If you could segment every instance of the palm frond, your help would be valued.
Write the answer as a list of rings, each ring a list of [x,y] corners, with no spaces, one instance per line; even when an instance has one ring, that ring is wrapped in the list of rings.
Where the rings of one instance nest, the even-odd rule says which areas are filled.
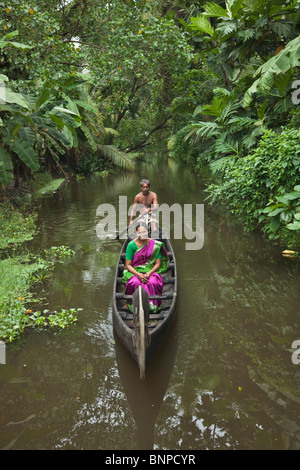
[[[233,132],[238,132],[242,130],[246,131],[247,130],[252,128],[255,124],[255,119],[252,118],[247,116],[243,117],[239,116],[234,116],[229,119],[228,124],[232,125],[232,128]]]
[[[106,133],[106,134],[110,134],[115,136],[119,136],[119,132],[115,129],[106,127],[104,128]]]
[[[134,167],[134,157],[131,155],[130,157],[127,153],[123,152],[116,147],[112,145],[97,145],[97,147],[103,157],[111,161],[117,166],[123,168],[129,169],[133,169]]]
[[[219,155],[225,155],[229,153],[231,154],[235,154],[237,155],[239,153],[238,142],[235,138],[227,133],[229,132],[223,132],[218,139],[217,138],[214,144],[214,148],[215,152]]]
[[[169,151],[172,151],[177,141],[177,135],[172,136],[170,139],[169,139],[167,143],[167,147]]]
[[[208,121],[209,122],[196,122],[198,123],[191,124],[185,128],[186,132],[186,134],[184,138],[184,142],[190,139],[195,143],[202,139],[202,138],[207,139],[217,136],[220,134],[220,127],[216,122],[212,122]]]
[[[81,123],[81,128],[88,142],[93,150],[96,151],[97,149],[97,145],[95,140],[90,130],[86,124],[82,122]]]
[[[222,112],[222,120],[224,121],[231,118],[231,116],[236,115],[238,111],[240,108],[240,103],[237,101],[233,102],[229,102],[225,107]]]

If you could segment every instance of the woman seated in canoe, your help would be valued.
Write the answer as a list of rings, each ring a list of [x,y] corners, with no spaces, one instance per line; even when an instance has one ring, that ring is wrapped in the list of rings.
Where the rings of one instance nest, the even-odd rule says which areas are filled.
[[[165,272],[167,268],[167,253],[162,242],[148,237],[148,229],[147,225],[143,223],[139,223],[136,227],[136,238],[130,241],[127,246],[126,253],[126,268],[123,273],[122,281],[125,285],[125,295],[132,295],[139,285],[143,287],[149,295],[161,295],[163,288],[163,279],[160,273]],[[149,300],[149,311],[153,313],[157,312],[160,308],[161,300]],[[128,302],[128,307],[132,310],[132,305]]]

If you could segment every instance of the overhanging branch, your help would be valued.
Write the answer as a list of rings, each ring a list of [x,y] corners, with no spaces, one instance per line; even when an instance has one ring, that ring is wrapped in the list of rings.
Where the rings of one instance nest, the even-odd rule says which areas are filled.
[[[133,151],[143,147],[147,145],[146,143],[152,134],[159,130],[163,129],[168,120],[171,119],[172,115],[168,115],[164,120],[164,121],[151,130],[148,134],[142,141],[128,149],[127,151],[126,149],[126,153],[129,153]]]

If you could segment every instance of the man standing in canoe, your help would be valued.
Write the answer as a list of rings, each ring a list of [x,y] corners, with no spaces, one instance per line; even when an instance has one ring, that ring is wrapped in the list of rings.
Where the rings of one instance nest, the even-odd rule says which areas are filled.
[[[155,211],[158,209],[158,205],[157,194],[154,192],[150,191],[150,181],[147,179],[141,179],[140,184],[142,191],[135,196],[130,216],[129,225],[132,225],[133,218],[136,214],[137,206],[140,205],[140,209],[141,215],[144,214],[145,216],[140,219],[139,222],[151,223],[151,232],[155,231],[158,227],[157,219],[153,213]]]

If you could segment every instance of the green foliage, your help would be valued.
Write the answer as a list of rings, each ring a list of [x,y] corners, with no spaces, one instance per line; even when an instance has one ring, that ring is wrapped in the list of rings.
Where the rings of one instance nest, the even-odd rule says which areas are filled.
[[[189,69],[193,54],[192,48],[188,45],[184,31],[180,30],[172,19],[159,16],[150,1],[146,8],[144,2],[138,2],[133,9],[132,4],[119,1],[114,1],[114,8],[102,9],[97,12],[98,17],[93,29],[86,30],[86,41],[97,45],[104,52],[100,54],[97,48],[90,49],[90,62],[91,72],[95,86],[93,93],[95,101],[101,96],[100,110],[105,117],[105,126],[119,131],[119,136],[111,135],[104,142],[110,144],[116,140],[119,147],[127,151],[138,148],[151,141],[153,130],[159,129],[168,115],[168,107],[176,96],[174,91],[179,84],[183,87],[184,75]]]
[[[73,308],[69,309],[63,309],[59,312],[55,311],[51,312],[45,308],[43,311],[37,311],[29,315],[28,316],[27,326],[36,327],[47,327],[63,329],[70,327],[73,324],[77,322],[77,318],[78,312],[82,310],[81,308],[76,309]]]
[[[74,324],[77,320],[77,314],[82,309],[78,308],[62,309],[58,312],[56,311],[50,312],[46,309],[42,311],[36,309],[35,305],[40,300],[34,298],[31,292],[32,286],[38,282],[43,282],[49,278],[51,271],[57,262],[64,262],[74,256],[74,251],[64,245],[60,247],[52,247],[44,252],[44,256],[31,256],[28,254],[17,255],[13,253],[5,259],[0,260],[0,275],[1,279],[0,292],[0,339],[6,342],[11,342],[21,337],[27,327],[47,327],[64,329]]]
[[[195,110],[193,116],[193,121],[181,130],[181,134],[184,141],[189,141],[193,146],[202,150],[204,141],[209,144],[209,152],[205,160],[211,163],[211,169],[215,172],[223,168],[231,160],[241,156],[246,153],[249,149],[257,144],[263,132],[265,124],[265,115],[264,117],[265,106],[263,105],[256,110],[256,115],[246,113],[235,93],[220,87],[213,90],[215,97],[210,105],[198,106]],[[200,113],[203,117],[202,120],[195,120]],[[203,154],[200,158],[203,164],[205,156]]]
[[[12,181],[13,160],[16,156],[33,172],[37,171],[41,166],[46,166],[49,159],[57,163],[69,148],[77,148],[80,141],[82,146],[86,144],[101,154],[105,154],[106,148],[100,144],[99,134],[108,132],[103,126],[101,118],[89,100],[84,101],[80,99],[84,82],[73,77],[65,82],[60,81],[56,88],[54,83],[44,82],[37,89],[36,94],[24,95],[15,92],[14,95],[20,96],[26,105],[26,109],[14,98],[14,105],[0,104],[0,109],[8,113],[1,130],[3,142],[6,147],[0,150],[0,160],[3,164],[0,168],[0,182],[6,185]],[[132,162],[129,156],[124,155],[116,149],[109,147],[107,151],[109,154],[107,158],[112,159],[116,165],[131,167]]]
[[[1,286],[0,287],[0,337],[5,341],[11,341],[20,336],[24,329],[24,322],[26,309],[24,303],[31,300],[30,291],[30,280],[33,273],[36,269],[37,265],[28,263],[29,259],[25,257],[15,256],[0,261]]]
[[[195,16],[190,14],[189,23],[182,22],[194,45],[199,58],[205,57],[207,65],[219,76],[220,83],[218,87],[213,87],[213,97],[203,105],[200,100],[187,124],[170,138],[169,149],[188,143],[187,155],[199,154],[192,162],[197,169],[208,163],[212,172],[217,174],[218,180],[216,184],[211,184],[208,189],[211,202],[227,204],[248,231],[260,227],[271,239],[280,238],[291,244],[298,244],[298,198],[292,199],[293,189],[299,182],[299,114],[292,99],[293,82],[297,78],[300,55],[299,29],[299,2],[289,2],[284,5],[280,1],[256,0],[231,0],[224,2],[205,2]]]
[[[285,239],[289,234],[291,242],[297,242],[290,229],[298,226],[286,226],[291,223],[295,223],[293,218],[299,211],[299,198],[298,185],[300,174],[300,155],[299,143],[300,133],[298,129],[286,129],[278,134],[272,131],[265,132],[257,149],[251,154],[245,157],[236,159],[228,164],[224,172],[223,180],[217,184],[211,184],[208,188],[211,202],[227,204],[247,230],[253,230],[265,219],[261,215],[262,209],[264,216],[268,214],[264,229],[271,239],[283,236],[282,228],[285,229]]]
[[[49,8],[49,3],[42,0],[31,0],[30,3],[19,0],[11,0],[8,5],[2,1],[0,26],[2,30],[9,34],[13,34],[17,30],[23,53],[19,53],[18,49],[6,46],[3,56],[3,73],[7,74],[10,78],[18,82],[23,81],[32,89],[31,82],[35,80],[56,79],[59,74],[69,75],[72,71],[76,70],[75,66],[80,62],[80,53],[72,42],[68,42],[64,43],[62,33],[64,27],[64,34],[68,33],[63,24],[63,16],[67,17],[67,10],[63,12],[58,1],[51,1],[52,6]],[[71,70],[67,70],[65,63],[70,64]],[[24,49],[23,43],[30,47],[28,50]]]
[[[259,77],[246,92],[244,98],[244,106],[247,107],[251,104],[253,94],[258,93],[264,95],[272,95],[274,92],[274,84],[276,87],[276,79],[279,75],[284,79],[283,75],[292,69],[295,69],[300,66],[300,37],[296,37],[287,44],[285,48],[258,68],[254,75],[254,78]],[[291,83],[292,80],[290,75],[287,80]],[[280,89],[280,85],[277,80],[277,89]]]
[[[3,203],[0,207],[0,249],[4,249],[10,246],[15,246],[33,238],[36,231],[36,214],[24,210],[20,210],[10,203]],[[23,202],[25,198],[23,195]]]
[[[112,163],[111,163],[107,160],[101,159],[96,155],[86,155],[81,158],[78,164],[75,169],[76,174],[85,176],[95,174],[93,173],[104,171],[111,168],[112,167]]]
[[[1,156],[3,163],[2,170],[0,175],[2,184],[10,182],[13,176],[12,171],[12,163],[11,156],[16,155],[32,172],[37,171],[40,167],[40,158],[48,150],[57,159],[56,153],[64,153],[63,148],[75,145],[75,141],[77,122],[81,120],[81,116],[59,105],[63,104],[64,100],[62,96],[58,101],[56,96],[51,94],[48,83],[44,83],[36,95],[24,95],[20,93],[13,94],[23,99],[14,100],[10,106],[5,103],[0,105],[0,109],[7,113],[1,130],[2,140],[6,148],[2,150]],[[5,99],[7,100],[7,89]]]
[[[15,185],[19,185],[19,180],[27,180],[33,171],[49,169],[61,171],[61,164],[69,159],[64,156],[74,149],[78,161],[86,150],[86,146],[97,155],[109,154],[108,158],[116,165],[132,169],[133,163],[129,156],[123,155],[111,145],[106,153],[105,141],[115,131],[103,125],[104,118],[99,111],[99,99],[93,100],[91,91],[92,79],[89,73],[81,73],[82,67],[89,67],[86,61],[87,51],[82,51],[75,45],[76,25],[81,33],[81,22],[95,20],[96,11],[73,1],[61,8],[60,2],[55,0],[51,1],[52,7],[49,11],[49,2],[42,1],[29,3],[13,0],[8,7],[2,4],[4,15],[0,22],[7,34],[0,40],[0,58],[3,73],[0,78],[5,87],[1,87],[0,118],[0,133],[2,145],[0,149],[0,182],[6,187],[15,177]],[[93,11],[95,16],[86,16]],[[78,43],[85,41],[78,37]],[[20,42],[14,41],[17,35]]]
[[[263,231],[268,234],[270,239],[276,239],[280,238],[296,244],[296,245],[300,245],[300,186],[296,185],[293,192],[286,192],[279,196],[275,196],[275,201],[270,202],[267,207],[261,210],[261,216],[259,217],[259,221],[264,223]],[[288,232],[293,230],[293,234]]]
[[[154,135],[170,132],[169,149],[176,155],[197,168],[209,163],[211,170],[224,179],[219,188],[214,188],[214,195],[222,191],[222,184],[230,186],[229,174],[238,185],[230,205],[249,228],[257,225],[257,211],[265,208],[272,199],[291,192],[297,182],[293,176],[298,166],[291,164],[290,156],[278,143],[266,145],[272,156],[269,169],[263,152],[269,128],[277,134],[289,122],[297,129],[297,112],[292,116],[295,106],[291,99],[292,84],[298,74],[299,56],[299,1],[283,3],[278,0],[228,0],[224,2],[169,2],[166,7],[160,2],[116,0],[100,9],[98,0],[61,2],[57,0],[34,0],[30,3],[12,0],[9,6],[3,5],[1,23],[5,35],[0,41],[1,80],[5,85],[6,100],[0,104],[0,180],[3,185],[28,179],[34,171],[62,170],[62,164],[68,167],[70,154],[80,174],[88,174],[117,165],[128,170],[134,166],[134,157],[129,154],[151,143]],[[297,232],[298,219],[289,222],[294,230],[286,226],[287,232]],[[291,180],[282,182],[284,164]],[[256,173],[256,167],[263,169],[261,174]],[[282,153],[282,157],[275,155],[277,151]],[[293,146],[293,139],[287,146]]]
[[[58,178],[54,179],[51,179],[46,182],[48,183],[43,184],[41,187],[36,190],[35,195],[38,196],[43,194],[52,193],[58,190],[60,187],[65,181],[65,179],[63,178]]]
[[[218,74],[224,85],[214,90],[215,95],[210,104],[197,106],[193,117],[185,128],[186,134],[185,138],[202,153],[204,141],[210,141],[210,160],[223,159],[212,165],[213,170],[225,167],[231,154],[234,158],[247,154],[250,148],[257,144],[265,127],[277,129],[285,122],[289,112],[293,107],[291,96],[291,85],[297,74],[297,65],[299,65],[299,37],[295,37],[291,21],[298,11],[294,1],[283,7],[280,2],[270,2],[266,0],[253,0],[246,2],[233,0],[225,2],[225,7],[213,2],[204,3],[202,14],[190,18],[190,24],[185,26],[196,46],[200,57],[205,55],[208,65]],[[250,100],[254,93],[258,94],[256,102]],[[208,161],[201,156],[202,162]]]
[[[44,252],[47,259],[58,260],[62,261],[63,260],[69,259],[75,255],[75,251],[65,246],[61,246],[57,247],[56,246],[52,246],[49,250],[45,250]]]
[[[48,327],[56,329],[66,329],[73,325],[78,319],[78,314],[82,309],[78,308],[64,309],[58,312],[56,311],[50,312],[46,309],[42,311],[35,311],[33,314],[30,309],[26,309],[23,304],[21,301],[13,303],[2,301],[0,304],[0,337],[2,341],[9,343],[20,339],[26,328],[44,328]]]
[[[13,175],[12,176],[13,166],[12,161],[10,155],[7,150],[2,147],[0,147],[0,180],[4,185],[8,185],[12,179]]]
[[[12,31],[14,32],[9,33],[1,38],[0,41],[0,48],[3,49],[8,46],[12,46],[18,49],[22,49],[23,50],[32,48],[33,47],[19,42],[11,41],[10,38],[11,38],[18,35],[18,31]]]
[[[65,262],[74,256],[75,252],[66,246],[52,247],[40,255],[31,255],[25,251],[21,254],[20,245],[25,241],[31,239],[36,231],[36,215],[28,213],[24,210],[20,210],[10,204],[1,204],[0,215],[0,246],[2,250],[0,264],[0,339],[6,342],[10,342],[20,338],[26,328],[30,327],[45,326],[60,328],[66,328],[76,321],[78,309],[63,309],[59,312],[37,311],[35,305],[40,300],[34,298],[32,293],[32,286],[37,283],[42,283],[49,279],[55,264]]]

